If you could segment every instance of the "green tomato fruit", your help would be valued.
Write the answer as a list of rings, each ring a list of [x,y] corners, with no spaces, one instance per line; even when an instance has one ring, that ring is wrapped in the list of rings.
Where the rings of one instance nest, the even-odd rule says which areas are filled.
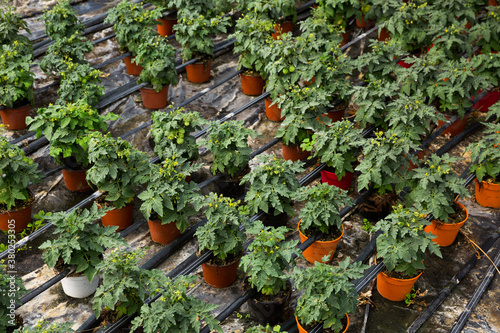
[[[288,70],[289,70],[290,73],[293,73],[295,71],[295,67],[292,65],[290,65]]]
[[[284,70],[283,68],[283,74],[288,74],[289,72],[289,70],[285,68]]]
[[[189,126],[191,124],[187,121],[185,121],[184,124],[185,126]]]
[[[183,144],[184,140],[183,138],[178,138],[177,140],[177,144],[180,144],[178,145]]]

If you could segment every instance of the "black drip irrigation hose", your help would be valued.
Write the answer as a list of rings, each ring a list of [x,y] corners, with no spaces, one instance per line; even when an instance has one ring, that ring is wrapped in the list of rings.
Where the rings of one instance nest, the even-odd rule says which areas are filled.
[[[489,267],[485,276],[481,281],[480,285],[476,289],[471,299],[467,304],[466,308],[460,315],[457,321],[454,325],[450,331],[450,333],[457,333],[461,332],[468,320],[472,312],[479,302],[482,296],[487,289],[491,283],[496,273],[496,267],[500,266],[500,249],[496,255],[493,263]]]
[[[416,333],[422,326],[432,315],[443,302],[461,282],[471,270],[475,267],[479,260],[478,255],[473,254],[467,262],[458,273],[449,280],[448,284],[444,287],[433,301],[410,326],[407,330],[407,333]],[[486,253],[500,237],[500,233],[497,232],[492,235],[481,244],[480,248]]]

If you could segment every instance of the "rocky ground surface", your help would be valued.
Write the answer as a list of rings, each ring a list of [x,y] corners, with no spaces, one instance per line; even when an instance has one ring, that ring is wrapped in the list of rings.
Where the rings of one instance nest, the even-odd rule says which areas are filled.
[[[360,305],[350,317],[349,333],[362,331],[367,301],[371,306],[365,332],[403,332],[417,317],[473,254],[482,256],[479,263],[438,309],[421,332],[448,332],[471,297],[472,293],[484,277],[489,262],[471,246],[471,240],[479,244],[499,228],[500,211],[481,207],[475,202],[471,186],[472,198],[459,199],[469,210],[470,216],[454,244],[443,249],[443,259],[431,256],[425,263],[427,268],[415,287],[423,294],[408,306],[403,302],[393,302],[383,299],[374,288],[365,290],[360,297]],[[79,327],[91,314],[92,297],[84,299],[73,299],[65,296],[59,283],[17,310],[30,326],[43,317],[50,321],[75,322],[74,328]],[[242,94],[239,78],[235,77],[188,105],[186,109],[199,111],[206,119],[219,119],[255,98]],[[32,188],[37,198],[34,211],[60,211],[68,209],[92,193],[71,193],[65,187],[59,171]],[[38,247],[43,241],[52,237],[49,232],[29,243],[28,247],[17,252],[17,268],[28,289],[36,288],[55,275],[43,262]],[[500,332],[499,280],[497,276],[473,312],[464,332]],[[110,130],[113,136],[118,136],[149,120],[152,112],[143,108],[138,91],[104,108],[103,113],[113,112],[120,115],[120,119],[110,124]],[[178,104],[236,71],[237,57],[230,52],[215,59],[209,83],[199,85],[187,82],[185,73],[181,74],[179,84],[169,89],[169,101]],[[334,263],[347,257],[356,258],[370,241],[372,236],[362,229],[364,219],[355,211],[344,218],[345,234],[336,251]],[[256,129],[262,136],[249,142],[252,148],[257,149],[272,139],[280,124],[267,120],[264,110],[264,102],[261,101],[233,118],[245,121],[246,126]],[[200,277],[193,292],[196,297],[220,306],[213,313],[218,314],[228,304],[243,294],[241,272],[236,283],[229,288],[217,289],[205,284],[200,269],[195,273]],[[147,224],[145,223],[125,238],[131,248],[148,248],[145,260],[149,259],[163,247],[151,241]],[[120,61],[103,68],[103,84],[107,92],[125,84],[134,78],[126,74],[124,63]],[[247,316],[248,310],[245,304],[222,324],[225,332],[243,332],[255,323]],[[94,51],[86,57],[93,65],[120,55],[119,47],[114,39],[96,45]],[[195,252],[196,244],[194,239],[157,267],[167,273]],[[119,1],[93,1],[80,2],[76,6],[83,17],[91,17],[102,12]],[[47,6],[52,6],[56,1],[15,1],[19,11],[25,14],[35,13]],[[54,161],[48,154],[48,147],[44,147],[31,155],[45,172],[57,167]],[[147,152],[153,156],[147,128],[128,138],[137,148]],[[57,100],[56,89],[51,89],[48,93],[38,94],[32,116],[36,115],[36,109]],[[200,182],[210,176],[210,154],[204,154],[201,158],[207,165],[194,176],[194,181]],[[481,133],[475,133],[449,152],[461,157],[468,143],[481,137]],[[35,66],[36,79],[35,90],[53,82],[53,78],[46,78],[39,68]],[[298,240],[297,226],[298,218],[293,217],[288,220],[289,239]],[[44,22],[39,20],[40,14],[28,19],[31,31],[40,33]],[[365,50],[366,41],[362,41],[347,52],[354,57]],[[112,29],[107,29],[89,36],[93,40],[112,34]],[[466,154],[455,170],[461,174],[470,160]],[[281,144],[276,144],[264,153],[281,156]],[[432,145],[431,150],[435,151],[450,138],[441,137]],[[135,201],[134,221],[143,219],[138,209],[140,202]],[[1,134],[13,138],[26,134],[25,130]],[[201,213],[190,220],[192,226],[205,217]],[[295,291],[288,317],[292,316],[294,303],[298,295]],[[496,244],[490,252],[490,258],[499,250],[500,244]],[[299,259],[297,264],[302,267],[310,266],[305,260]],[[218,190],[213,183],[202,192]],[[353,28],[350,35],[355,36],[361,32],[358,28]],[[301,204],[297,203],[294,208],[297,214],[300,210]],[[227,36],[219,36],[216,41],[223,41]],[[356,190],[350,190],[353,197],[357,196]],[[5,242],[5,235],[0,235],[0,241]],[[470,121],[478,121],[480,116]]]

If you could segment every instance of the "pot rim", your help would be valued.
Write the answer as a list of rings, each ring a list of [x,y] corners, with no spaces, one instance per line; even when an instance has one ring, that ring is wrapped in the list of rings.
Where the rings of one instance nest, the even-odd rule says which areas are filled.
[[[406,281],[415,280],[419,278],[423,273],[423,269],[419,274],[414,277],[406,279],[401,279],[388,276],[387,274],[382,271],[378,274],[383,274],[386,278],[391,279],[397,281],[402,281],[400,282]],[[377,256],[375,256],[374,260],[375,266],[377,263]]]
[[[345,315],[345,316],[347,319],[347,323],[345,328],[342,332],[342,333],[346,332],[349,326],[350,322],[349,317],[347,312]],[[298,318],[299,317],[295,316],[296,320],[298,326],[305,331],[305,330],[300,323]]]
[[[440,228],[442,226],[457,226],[457,228],[461,227],[468,219],[469,215],[469,213],[467,209],[464,205],[457,201],[454,201],[454,204],[457,204],[466,214],[466,216],[464,220],[458,223],[445,223],[435,219],[430,222],[436,226],[436,228]]]
[[[322,243],[324,244],[336,242],[340,240],[343,236],[344,232],[344,227],[342,223],[342,232],[341,236],[333,240],[329,241],[314,241],[318,243]],[[300,230],[301,219],[297,227],[298,230],[300,235],[301,235],[307,239],[309,238],[303,234]]]
[[[25,204],[23,207],[19,208],[14,207],[14,210],[1,210],[0,208],[0,214],[9,213],[14,213],[19,212],[24,210],[30,206],[33,205],[35,198],[33,192],[28,188],[25,189],[28,191],[29,196],[28,200],[24,202]]]
[[[477,177],[474,179],[476,183],[480,186],[485,188],[492,187],[500,187],[500,183],[493,183],[485,182],[484,180],[480,182],[478,181]]]

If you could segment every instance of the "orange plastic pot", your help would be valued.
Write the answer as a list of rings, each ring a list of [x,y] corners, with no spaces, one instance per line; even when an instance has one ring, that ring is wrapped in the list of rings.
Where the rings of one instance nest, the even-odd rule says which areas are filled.
[[[107,212],[101,219],[103,226],[118,226],[117,232],[125,229],[131,225],[133,221],[133,211],[134,205],[132,201],[131,203],[119,209],[113,209]],[[102,206],[98,204],[99,209]]]
[[[166,245],[170,243],[180,236],[180,232],[176,225],[175,221],[165,224],[161,224],[161,222],[156,220],[149,220],[148,223],[151,237],[153,241],[161,244]]]
[[[169,86],[168,85],[164,87],[157,93],[154,88],[150,88],[146,87],[140,88],[141,95],[143,100],[143,104],[145,108],[150,109],[161,109],[167,106],[168,98],[168,90]]]
[[[383,271],[377,275],[377,289],[380,295],[389,300],[394,301],[400,301],[404,300],[406,295],[411,292],[412,288],[423,272],[413,278],[409,279],[400,279],[394,278],[387,276]]]
[[[322,262],[323,257],[330,254],[330,258],[327,263],[331,262],[337,246],[344,233],[344,228],[342,224],[342,233],[340,237],[334,240],[330,241],[316,241],[310,245],[307,249],[303,251],[303,255],[306,260],[312,264],[316,262]],[[308,238],[301,232],[300,227],[301,221],[299,221],[298,228],[300,239],[301,239],[301,243],[305,242]]]
[[[488,0],[488,6],[498,6],[498,2],[495,0]]]
[[[255,76],[253,75],[247,75],[241,72],[240,76],[242,88],[243,93],[250,96],[257,96],[262,94],[263,92],[264,85],[264,81],[260,75]]]
[[[309,157],[311,153],[307,151],[302,150],[299,146],[293,144],[289,145],[282,144],[282,151],[283,159],[288,160],[294,161],[301,160],[305,160]]]
[[[476,200],[482,207],[500,208],[500,185],[498,184],[481,181],[481,183],[478,182],[477,177],[475,180],[475,186]]]
[[[342,40],[340,44],[340,48],[341,47],[347,44],[349,40],[349,33],[347,32],[341,34],[342,36]]]
[[[193,64],[187,65],[186,67],[187,77],[190,82],[195,83],[202,83],[206,82],[210,80],[210,74],[212,61],[211,60],[207,62],[201,62]]]
[[[0,116],[4,125],[5,125],[6,129],[11,130],[18,130],[25,129],[27,126],[25,121],[26,117],[30,114],[31,105],[30,104],[17,108],[5,108],[0,110]]]
[[[265,100],[265,105],[266,115],[269,120],[279,122],[283,121],[285,117],[281,117],[281,110],[278,106],[277,104],[271,105],[273,101],[267,98]]]
[[[356,24],[359,28],[363,28],[367,25],[364,18],[364,14],[362,14],[360,20],[357,16],[356,19]]]
[[[458,223],[451,224],[447,223],[442,223],[436,220],[431,221],[431,224],[425,227],[424,232],[431,232],[438,237],[433,239],[434,242],[443,247],[451,245],[455,240],[457,236],[459,230],[464,224],[467,220],[469,216],[467,209],[461,204],[457,202],[455,202],[460,208],[466,212],[466,217],[462,222]]]
[[[324,116],[322,117],[326,117],[330,118],[332,123],[335,122],[341,121],[344,118],[345,114],[345,109],[340,109],[342,110],[330,111],[326,113],[322,115]]]
[[[280,35],[285,33],[292,32],[294,27],[294,26],[293,22],[287,21],[289,22],[280,23],[276,23],[274,27],[275,33],[272,33],[272,37],[276,40]]]
[[[494,104],[498,102],[500,98],[500,91],[490,91],[482,98],[475,104],[474,103],[473,108],[480,111],[485,113],[489,112],[489,108]],[[479,93],[481,92],[480,90]]]
[[[142,71],[144,68],[141,66],[135,63],[132,63],[132,58],[129,56],[128,56],[124,58],[124,60],[126,67],[127,73],[130,75],[139,76]]]
[[[30,202],[26,207],[12,211],[6,211],[0,214],[0,229],[5,231],[9,231],[12,227],[14,231],[16,233],[22,232],[26,228],[28,224],[31,220],[32,204]]]
[[[177,24],[177,19],[168,19],[160,18],[156,20],[161,24],[157,24],[157,29],[159,34],[164,37],[166,37],[174,34],[173,27],[173,26]]]
[[[390,32],[385,28],[380,28],[378,34],[378,41],[385,41],[389,39],[390,39]]]
[[[240,257],[235,262],[222,266],[218,266],[212,265],[208,263],[203,263],[202,266],[203,275],[206,282],[210,285],[217,288],[223,288],[229,286],[236,280]]]
[[[299,333],[308,333],[308,331],[303,328],[300,323],[297,317],[295,317],[296,320]],[[345,329],[341,332],[344,333],[347,331],[347,330],[349,326],[349,316],[346,314],[347,323]]]
[[[86,170],[77,170],[63,169],[62,172],[66,188],[71,191],[76,192],[85,192],[90,190],[91,188],[88,183],[86,179]]]
[[[423,160],[426,156],[430,154],[430,150],[428,148],[424,148],[416,154],[417,157],[419,161]],[[410,161],[408,170],[410,171],[418,167],[419,166]]]
[[[466,125],[468,116],[467,116],[462,119],[458,119],[451,124],[446,130],[441,133],[441,135],[449,134],[453,137],[457,135],[464,130]],[[438,128],[445,124],[445,122],[443,121],[439,121],[438,124]],[[448,120],[452,117],[451,116],[445,115],[444,115],[447,120]]]

